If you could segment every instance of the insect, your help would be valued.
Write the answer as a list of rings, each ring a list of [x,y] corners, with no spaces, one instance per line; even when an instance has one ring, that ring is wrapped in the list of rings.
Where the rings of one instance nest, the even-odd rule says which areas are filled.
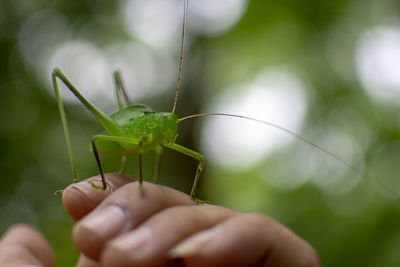
[[[177,124],[184,119],[179,118],[174,114],[180,89],[180,84],[182,77],[182,72],[185,30],[186,24],[188,0],[184,0],[184,9],[183,26],[178,80],[174,104],[171,112],[158,112],[147,106],[143,105],[131,105],[120,75],[118,71],[114,72],[114,77],[116,94],[119,110],[110,116],[100,110],[80,93],[78,89],[70,82],[60,69],[56,68],[52,74],[52,80],[56,95],[58,107],[63,127],[68,151],[69,159],[73,172],[75,182],[79,181],[79,177],[71,147],[70,136],[67,121],[58,83],[58,79],[62,81],[67,87],[94,116],[106,130],[106,134],[92,136],[91,142],[94,155],[96,159],[102,180],[102,186],[91,185],[96,188],[104,190],[107,188],[107,184],[100,159],[100,154],[118,156],[122,156],[122,172],[126,166],[126,155],[134,153],[138,153],[139,163],[139,186],[143,190],[142,154],[152,150],[156,151],[156,165],[155,180],[157,183],[159,176],[159,172],[160,158],[163,146],[181,153],[193,158],[199,161],[196,173],[190,195],[195,200],[196,189],[204,164],[204,158],[202,154],[175,143],[177,136]],[[123,104],[122,98],[123,98],[126,105]]]
[[[285,132],[318,149],[344,164],[360,176],[362,174],[351,165],[334,154],[299,135],[276,124],[239,115],[223,113],[206,113],[187,116],[179,119],[175,113],[182,77],[183,56],[188,4],[188,0],[184,0],[184,12],[178,76],[175,98],[171,112],[158,112],[145,105],[131,105],[119,71],[114,72],[115,92],[118,105],[118,111],[109,116],[99,109],[81,94],[77,88],[70,82],[60,69],[56,68],[52,74],[52,79],[65,136],[69,159],[73,172],[75,182],[79,181],[79,177],[71,147],[71,140],[58,81],[61,80],[66,86],[95,117],[105,129],[105,134],[92,136],[91,143],[93,151],[101,176],[102,186],[91,185],[98,189],[104,190],[108,187],[104,174],[100,158],[100,154],[122,157],[122,172],[126,167],[126,156],[133,153],[138,153],[139,165],[139,186],[143,191],[143,180],[142,155],[150,151],[156,151],[156,168],[154,180],[157,182],[159,178],[160,158],[164,147],[171,149],[193,158],[199,162],[197,168],[190,194],[196,202],[201,202],[196,197],[196,190],[204,165],[204,156],[200,153],[175,143],[178,135],[176,126],[182,121],[193,118],[209,116],[227,116],[250,120],[274,127]]]

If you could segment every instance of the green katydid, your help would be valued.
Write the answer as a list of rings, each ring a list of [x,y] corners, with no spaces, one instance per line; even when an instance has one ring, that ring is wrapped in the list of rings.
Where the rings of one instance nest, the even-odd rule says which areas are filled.
[[[268,122],[239,115],[223,113],[209,113],[197,114],[179,118],[175,115],[175,111],[179,94],[182,77],[182,73],[184,46],[188,4],[188,0],[184,0],[184,9],[178,78],[176,92],[172,112],[158,112],[145,105],[131,105],[119,72],[114,72],[115,92],[119,110],[110,116],[107,115],[86,99],[58,68],[53,70],[52,79],[65,136],[69,159],[74,177],[74,182],[80,181],[72,151],[69,131],[62,99],[58,83],[59,78],[66,86],[95,117],[105,129],[105,134],[92,136],[91,143],[101,176],[102,186],[91,185],[98,189],[105,190],[108,186],[105,178],[100,159],[100,154],[122,156],[122,172],[126,165],[126,156],[132,153],[138,153],[139,163],[139,186],[143,191],[142,154],[152,150],[156,152],[156,161],[155,182],[159,179],[159,164],[163,146],[191,157],[199,161],[190,194],[192,198],[196,200],[196,190],[204,165],[204,156],[195,151],[175,143],[177,136],[177,125],[184,120],[198,117],[211,116],[227,116],[250,120],[274,127],[291,135],[325,153],[344,164],[357,174],[361,175],[360,171],[336,155],[293,132],[278,125]],[[381,184],[386,189],[396,195],[393,191]]]
[[[99,169],[102,181],[102,187],[94,186],[105,191],[107,184],[100,160],[99,154],[123,156],[123,169],[125,168],[126,160],[125,156],[136,152],[139,156],[139,184],[142,188],[143,179],[142,164],[142,154],[152,150],[156,150],[158,166],[163,146],[182,153],[199,161],[195,178],[190,195],[195,198],[196,187],[204,164],[204,157],[199,153],[175,143],[177,136],[177,125],[181,120],[174,114],[180,89],[180,82],[182,78],[183,53],[188,1],[185,0],[182,37],[178,81],[174,103],[172,112],[157,112],[150,108],[144,105],[123,105],[122,96],[126,104],[130,104],[126,91],[122,83],[119,71],[114,73],[116,94],[119,110],[110,116],[108,116],[83,96],[58,68],[54,69],[52,75],[52,79],[65,136],[70,163],[75,177],[74,182],[79,181],[79,177],[71,146],[70,136],[63,104],[58,83],[59,78],[67,87],[79,100],[95,117],[106,130],[106,134],[102,135],[96,135],[92,137],[92,147]],[[159,171],[157,169],[155,180],[158,180]]]

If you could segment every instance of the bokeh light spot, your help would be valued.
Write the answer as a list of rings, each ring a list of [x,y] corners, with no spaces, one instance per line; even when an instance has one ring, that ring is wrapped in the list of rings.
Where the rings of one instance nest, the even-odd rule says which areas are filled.
[[[312,177],[313,182],[323,191],[327,194],[343,194],[347,193],[355,187],[360,181],[362,177],[362,169],[356,168],[360,173],[354,171],[342,162],[324,153],[310,153],[310,157],[315,157],[315,161],[319,162],[315,166],[314,173]],[[317,143],[322,147],[327,149],[327,150],[352,166],[355,164],[352,160],[355,156],[356,152],[361,150],[356,141],[347,133],[338,127],[332,126],[320,130],[320,138]]]
[[[248,1],[246,0],[229,0],[221,1],[205,0],[200,1],[194,1],[190,2],[189,16],[190,18],[192,28],[196,33],[206,35],[214,35],[223,33],[231,28],[240,20],[244,13],[247,7]]]
[[[231,90],[220,96],[208,107],[207,111],[231,113],[247,116],[271,122],[277,124],[293,131],[299,130],[304,117],[306,106],[306,100],[304,94],[304,84],[292,74],[284,70],[267,70],[259,73],[255,79],[242,87]],[[250,167],[268,154],[289,142],[293,137],[275,129],[253,121],[238,119],[215,117],[208,117],[205,122],[201,137],[201,143],[209,161],[219,165],[235,169],[246,168]]]
[[[400,27],[377,27],[368,31],[361,37],[357,48],[356,59],[357,68],[362,84],[369,94],[378,100],[399,104],[398,98],[400,97]]]
[[[25,61],[31,69],[29,70],[34,70],[41,79],[47,79],[50,72],[46,72],[48,61],[54,51],[63,43],[71,39],[72,33],[68,19],[60,12],[52,10],[45,10],[34,14],[25,21],[19,33],[19,47]]]
[[[137,38],[149,45],[160,48],[176,48],[179,40],[178,36],[181,34],[182,9],[182,5],[181,1],[173,0],[148,0],[144,1],[140,0],[130,0],[124,2],[121,6],[121,12],[128,32],[135,38]]]
[[[81,91],[83,95],[89,99],[93,99],[97,97],[112,96],[113,92],[111,80],[111,74],[107,67],[107,63],[101,52],[96,49],[91,43],[82,41],[66,42],[56,50],[49,60],[47,68],[47,73],[51,73],[54,68],[60,67],[71,82]],[[78,103],[78,99],[65,88],[62,92],[65,101]],[[50,80],[50,76],[49,74],[48,80]],[[65,86],[60,82],[61,86]]]
[[[105,52],[107,58],[110,71],[119,70],[121,71],[128,91],[132,100],[138,101],[137,99],[145,96],[150,97],[161,93],[166,90],[171,88],[176,79],[176,60],[172,58],[169,53],[157,52],[139,44],[139,43],[130,42],[124,43],[116,44],[108,48]]]

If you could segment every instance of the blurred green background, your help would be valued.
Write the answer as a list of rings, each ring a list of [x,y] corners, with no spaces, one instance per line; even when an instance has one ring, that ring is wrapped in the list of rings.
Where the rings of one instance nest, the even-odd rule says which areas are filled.
[[[199,190],[200,197],[213,203],[244,211],[259,211],[285,224],[315,247],[324,266],[400,266],[400,209],[398,197],[400,193],[400,2],[394,0],[282,1],[261,1],[231,0],[227,1],[191,0],[190,4],[185,56],[183,89],[177,107],[178,117],[201,112],[228,112],[271,121],[298,133],[335,154],[353,166],[357,171],[287,134],[256,123],[231,118],[211,117],[185,121],[179,127],[178,143],[205,153],[206,164]],[[27,222],[41,230],[54,246],[58,266],[73,266],[79,256],[71,243],[70,230],[74,222],[64,213],[59,196],[53,196],[54,192],[67,186],[72,181],[62,129],[49,76],[53,68],[60,67],[77,87],[100,108],[110,113],[116,110],[111,74],[114,69],[121,69],[130,95],[134,102],[145,103],[160,111],[171,111],[176,81],[183,0],[134,0],[118,1],[88,0],[84,1],[2,0],[0,4],[0,165],[2,176],[0,191],[1,231],[18,222]],[[88,177],[99,173],[89,148],[90,136],[103,131],[93,117],[66,92],[65,98],[73,145],[81,177]],[[197,162],[167,149],[162,158],[161,182],[188,193],[194,175]],[[119,166],[119,158],[102,157],[106,171],[116,171]],[[150,153],[145,158],[145,177],[152,177],[154,155]],[[137,156],[130,157],[129,174],[137,176]]]

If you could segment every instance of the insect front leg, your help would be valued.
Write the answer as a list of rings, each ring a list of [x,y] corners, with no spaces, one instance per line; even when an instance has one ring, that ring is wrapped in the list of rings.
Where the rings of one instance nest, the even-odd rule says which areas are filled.
[[[204,156],[201,154],[197,152],[182,146],[175,143],[167,147],[193,158],[197,159],[199,162],[196,172],[190,195],[194,201],[198,204],[204,203],[205,202],[198,199],[197,199],[196,195],[197,187],[204,165]]]
[[[138,160],[139,160],[139,184],[141,192],[143,193],[143,169],[142,154],[143,154],[142,150],[142,146],[143,142],[147,140],[150,137],[148,136],[144,136],[139,139]]]
[[[143,192],[143,168],[142,164],[143,166],[142,159],[142,153],[140,152],[138,153],[139,167],[139,184],[141,192]]]
[[[161,155],[163,151],[163,149],[161,145],[159,145],[155,151],[156,155],[155,165],[154,178],[154,183],[158,184],[159,182],[160,173],[161,159]]]
[[[139,145],[141,143],[140,142],[137,138],[133,138],[121,136],[98,135],[94,136],[92,136],[92,142],[93,150],[99,169],[103,185],[102,187],[99,187],[93,184],[91,185],[94,187],[98,189],[105,190],[107,187],[107,182],[105,178],[100,159],[99,152],[101,152],[101,148],[100,150],[97,142],[102,141],[110,142],[114,142],[118,144],[122,147],[122,143],[135,145]],[[141,182],[140,185],[141,187]]]
[[[103,187],[98,186],[93,183],[91,183],[92,186],[97,189],[106,190],[107,188],[107,184],[102,167],[100,160],[99,154],[96,145],[96,136],[93,136],[92,139],[92,144],[93,150],[100,173],[102,181]]]

